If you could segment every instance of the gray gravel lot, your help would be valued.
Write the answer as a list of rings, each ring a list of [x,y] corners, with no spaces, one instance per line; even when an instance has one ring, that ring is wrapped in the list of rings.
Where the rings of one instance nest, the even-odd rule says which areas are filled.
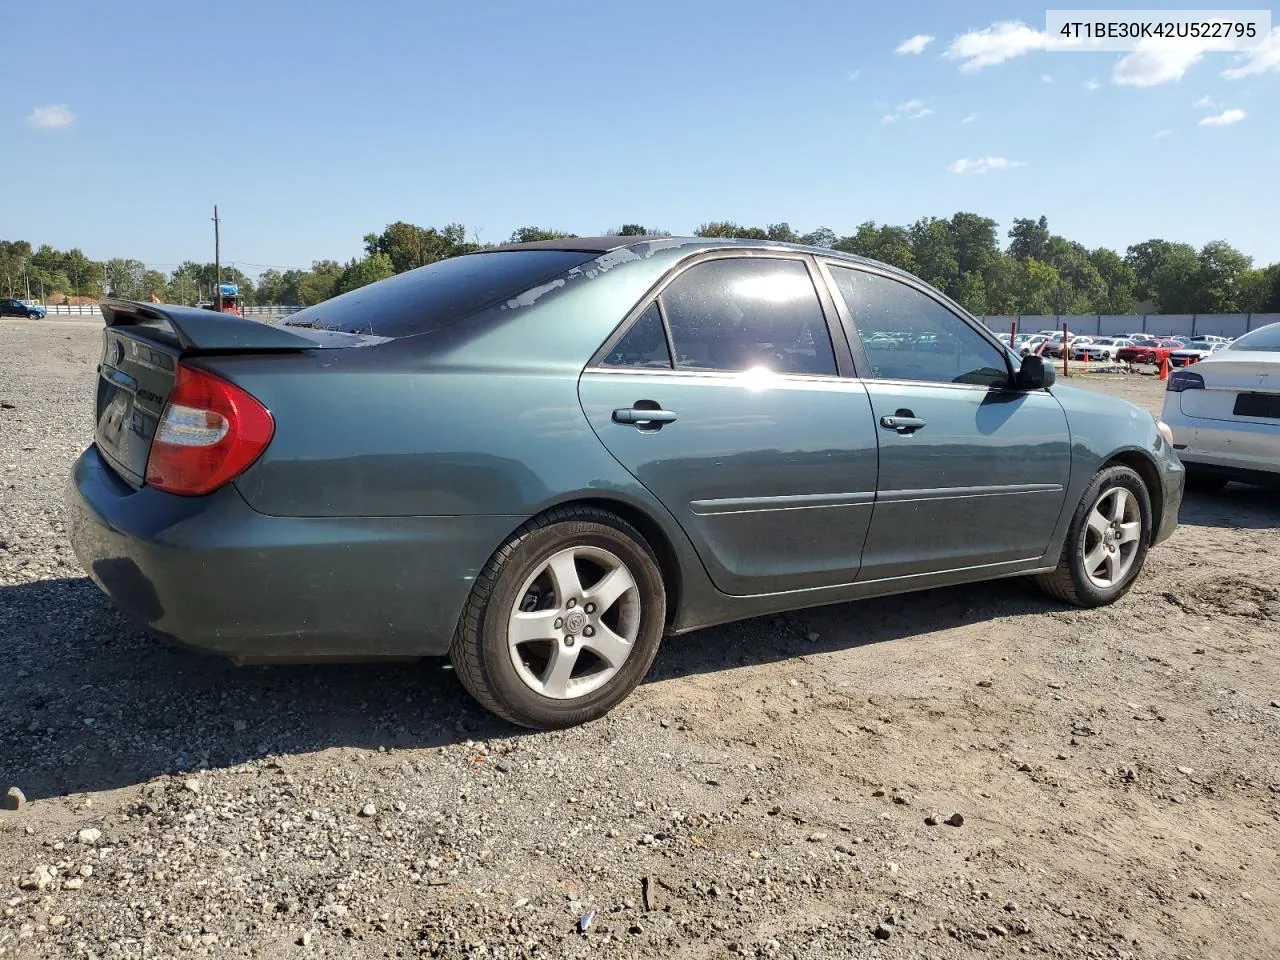
[[[0,322],[0,791],[19,786],[27,803],[0,816],[0,955],[7,957],[765,957],[1273,957],[1280,953],[1280,661],[1280,504],[1274,494],[1233,486],[1216,498],[1188,497],[1176,538],[1154,551],[1137,589],[1112,609],[1066,610],[1014,582],[946,590],[751,621],[668,641],[649,680],[609,718],[571,732],[530,734],[502,724],[471,703],[444,664],[241,668],[164,646],[129,627],[81,574],[65,541],[60,498],[70,464],[91,436],[91,403],[100,327],[91,321]],[[1078,379],[1159,409],[1161,384],[1148,376]]]

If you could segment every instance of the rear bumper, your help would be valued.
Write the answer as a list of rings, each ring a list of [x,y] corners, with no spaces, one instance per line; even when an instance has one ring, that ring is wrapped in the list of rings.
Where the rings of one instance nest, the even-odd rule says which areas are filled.
[[[1256,478],[1250,482],[1266,481],[1269,474],[1273,482],[1280,481],[1280,423],[1216,419],[1205,417],[1195,417],[1182,413],[1180,399],[1166,403],[1162,416],[1174,432],[1175,442],[1182,448],[1177,451],[1180,460],[1186,465],[1227,476],[1233,473],[1242,480],[1251,475]],[[1175,393],[1166,396],[1177,398]]]
[[[231,485],[205,497],[187,498],[127,486],[106,464],[93,446],[76,461],[66,493],[70,541],[83,569],[128,617],[171,641],[247,661],[290,661],[428,656],[446,653],[474,578],[496,548],[523,517],[298,518],[266,516],[251,509]]]

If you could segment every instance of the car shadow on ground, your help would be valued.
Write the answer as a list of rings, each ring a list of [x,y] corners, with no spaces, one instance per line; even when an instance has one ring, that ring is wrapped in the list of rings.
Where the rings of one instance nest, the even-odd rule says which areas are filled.
[[[155,776],[338,747],[420,748],[524,736],[525,732],[489,714],[469,699],[444,659],[396,663],[237,667],[225,660],[171,647],[131,627],[86,578],[65,578],[0,588],[0,791],[16,784],[32,800],[141,784]],[[1036,594],[1008,581],[821,608],[806,612],[750,620],[667,639],[647,680],[654,682],[906,638],[1002,616],[1043,612],[1055,608]]]
[[[1280,489],[1236,483],[1229,483],[1222,491],[1212,494],[1186,492],[1179,514],[1179,525],[1218,527],[1242,529],[1269,529],[1280,528]]]

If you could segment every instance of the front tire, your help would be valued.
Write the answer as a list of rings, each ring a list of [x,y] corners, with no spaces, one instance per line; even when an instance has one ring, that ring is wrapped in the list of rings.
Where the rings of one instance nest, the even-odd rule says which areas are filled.
[[[1085,492],[1071,522],[1058,565],[1054,571],[1036,577],[1037,584],[1050,596],[1075,606],[1094,607],[1110,604],[1128,592],[1142,568],[1151,540],[1152,516],[1149,492],[1140,476],[1130,468],[1118,465],[1103,469],[1094,478]]]
[[[648,672],[661,641],[666,619],[666,591],[656,556],[642,535],[626,521],[604,510],[579,506],[553,509],[521,526],[494,555],[480,573],[463,612],[449,654],[463,686],[485,708],[511,722],[534,729],[559,729],[598,719],[628,696]]]

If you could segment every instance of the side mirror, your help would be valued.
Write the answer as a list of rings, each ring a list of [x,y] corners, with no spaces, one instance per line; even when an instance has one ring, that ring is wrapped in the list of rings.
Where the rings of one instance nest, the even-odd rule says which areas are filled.
[[[1021,390],[1028,391],[1048,388],[1056,382],[1056,367],[1050,359],[1031,354],[1022,358],[1021,364],[1016,377],[1016,387]]]

